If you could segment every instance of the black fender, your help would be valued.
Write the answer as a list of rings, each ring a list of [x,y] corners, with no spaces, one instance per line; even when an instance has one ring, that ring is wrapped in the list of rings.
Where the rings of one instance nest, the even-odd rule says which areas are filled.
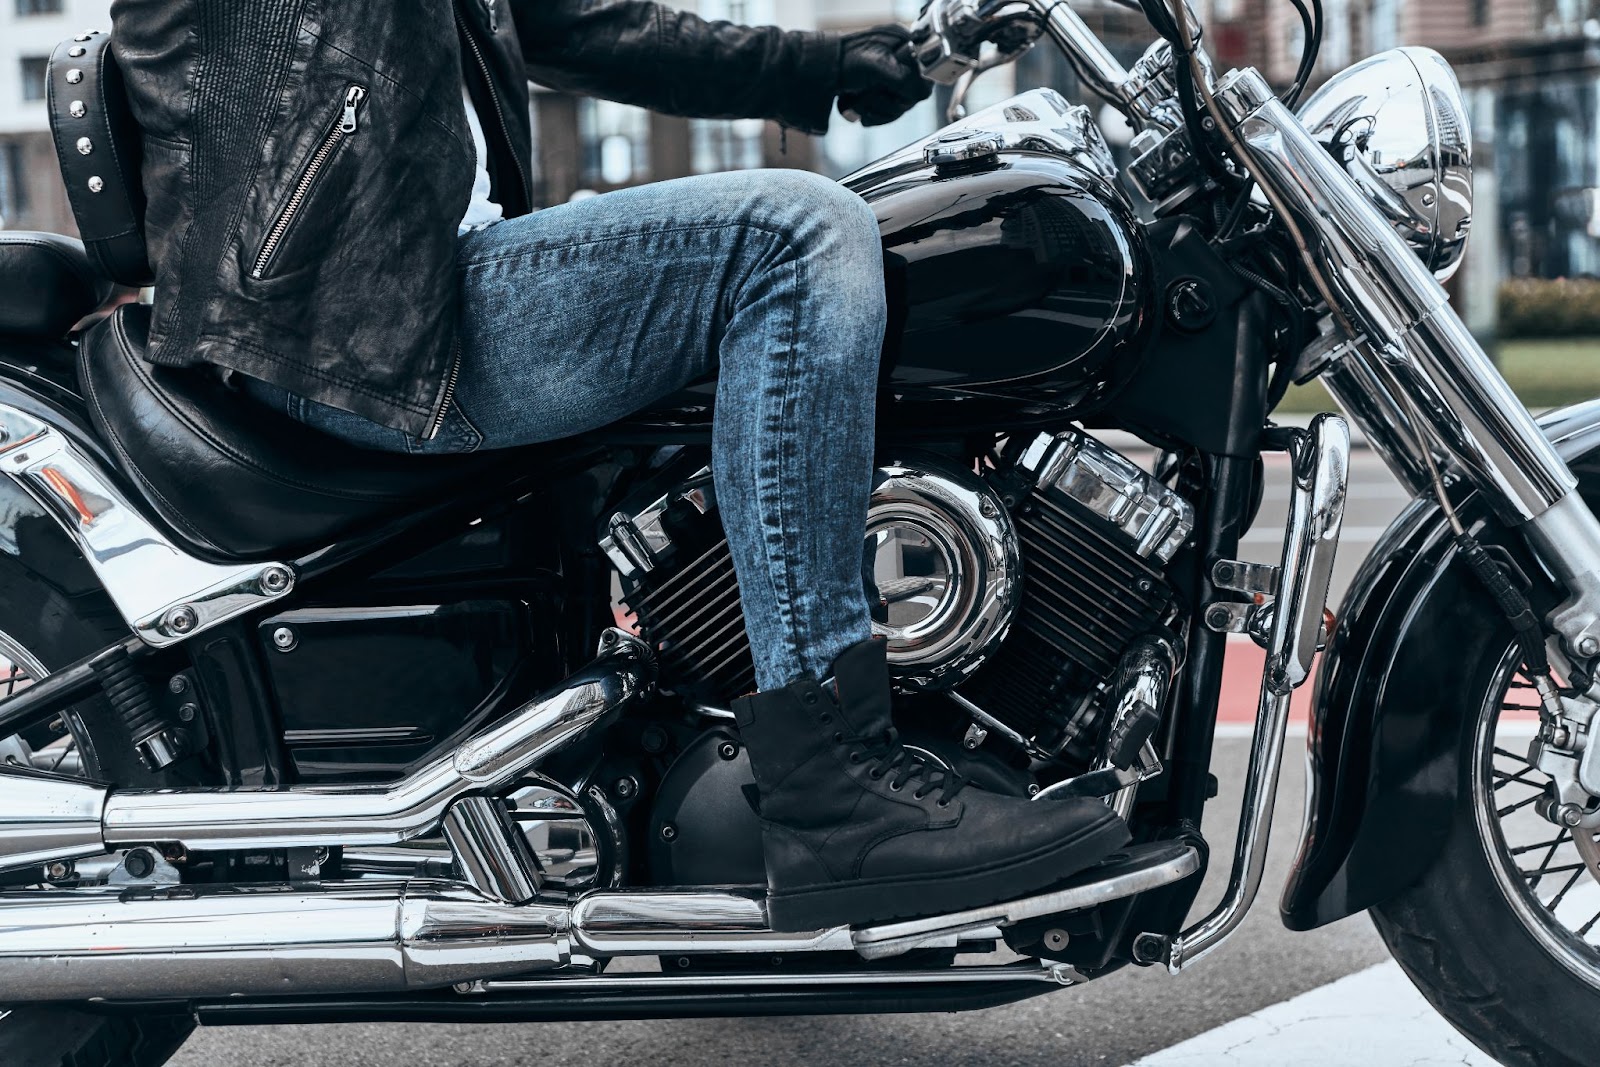
[[[1414,884],[1438,857],[1457,797],[1460,761],[1484,683],[1511,641],[1511,629],[1483,588],[1465,566],[1451,566],[1456,553],[1448,523],[1432,497],[1414,501],[1385,532],[1358,571],[1338,615],[1339,621],[1318,670],[1308,733],[1308,795],[1306,828],[1279,907],[1286,927],[1309,930],[1373,906]],[[1581,495],[1600,511],[1600,401],[1592,401],[1545,415],[1539,423],[1579,479]],[[1554,606],[1560,593],[1535,562],[1519,534],[1493,519],[1479,494],[1469,492],[1456,499],[1457,509],[1482,543],[1503,545],[1533,582],[1535,607],[1542,612]]]

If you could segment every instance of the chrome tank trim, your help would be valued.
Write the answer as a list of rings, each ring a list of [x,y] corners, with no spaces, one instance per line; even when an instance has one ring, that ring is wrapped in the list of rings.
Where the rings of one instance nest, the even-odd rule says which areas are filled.
[[[392,845],[417,837],[436,827],[451,803],[468,792],[490,793],[512,784],[519,775],[610,716],[645,690],[654,673],[645,643],[623,630],[606,630],[598,658],[550,692],[533,699],[450,752],[433,759],[398,782],[379,787],[298,786],[282,790],[212,790],[196,789],[112,793],[104,810],[104,840],[109,847],[148,842],[180,842],[192,849],[268,848],[325,845]],[[0,770],[0,785],[9,777]]]
[[[1263,876],[1293,689],[1307,680],[1316,650],[1346,499],[1350,441],[1348,426],[1338,416],[1326,414],[1314,418],[1296,455],[1275,612],[1269,638],[1234,856],[1228,886],[1215,910],[1171,941],[1168,968],[1175,975],[1219,947],[1244,919],[1256,897]]]
[[[1040,88],[1024,92],[954,122],[865,166],[840,180],[850,188],[884,173],[907,167],[924,168],[926,148],[952,133],[969,132],[994,137],[1000,151],[1020,151],[1051,154],[1071,160],[1105,182],[1096,189],[1127,203],[1127,195],[1116,181],[1117,171],[1114,158],[1087,106],[1070,104],[1053,89]]]
[[[131,630],[150,646],[171,645],[286,595],[294,586],[294,572],[283,563],[214,564],[194,557],[176,545],[129,500],[112,477],[64,433],[12,405],[0,404],[0,467],[54,517],[81,552]]]
[[[513,906],[491,901],[461,886],[446,883],[410,882],[287,889],[181,886],[152,891],[85,890],[0,894],[0,984],[8,1002],[88,1000],[92,998],[149,999],[313,993],[379,992],[432,987],[565,965],[571,956],[566,907]]]

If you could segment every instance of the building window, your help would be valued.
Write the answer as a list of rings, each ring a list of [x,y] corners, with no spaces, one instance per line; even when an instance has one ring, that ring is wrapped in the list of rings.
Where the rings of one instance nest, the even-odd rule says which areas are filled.
[[[21,57],[20,67],[22,86],[22,100],[27,101],[43,101],[46,97],[46,75],[48,61],[46,57]]]
[[[63,13],[63,0],[16,0],[16,12],[20,16]]]
[[[0,142],[0,226],[4,225],[7,219],[14,219],[28,208],[22,145],[14,141]]]
[[[585,99],[580,102],[578,123],[583,162],[581,180],[584,184],[616,186],[648,179],[650,167],[649,150],[649,114],[643,109],[610,101]]]
[[[762,139],[765,123],[758,119],[740,119],[736,120],[692,120],[691,125],[691,166],[694,173],[702,174],[722,171],[759,168],[763,163]]]

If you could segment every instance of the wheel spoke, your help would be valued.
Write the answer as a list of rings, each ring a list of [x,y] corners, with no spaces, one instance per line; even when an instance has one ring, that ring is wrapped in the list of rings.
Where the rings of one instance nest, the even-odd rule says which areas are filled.
[[[1524,776],[1531,774],[1540,774],[1537,768],[1528,767],[1514,775],[1498,769],[1492,769],[1492,773],[1498,778],[1503,779],[1494,785],[1493,789],[1497,791],[1507,785],[1518,784],[1533,787],[1542,791],[1544,785],[1543,781],[1533,781]]]
[[[1534,795],[1498,810],[1497,815],[1502,818],[1509,814],[1527,806],[1537,801],[1543,796],[1543,792],[1541,791]]]

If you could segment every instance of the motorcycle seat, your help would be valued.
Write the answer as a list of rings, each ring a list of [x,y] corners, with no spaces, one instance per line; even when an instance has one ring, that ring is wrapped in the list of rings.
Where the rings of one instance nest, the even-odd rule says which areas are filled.
[[[358,526],[434,504],[460,492],[465,478],[506,466],[509,457],[526,464],[523,450],[437,457],[395,455],[359,448],[303,425],[252,400],[204,368],[166,368],[145,361],[151,308],[127,303],[85,332],[80,339],[78,375],[91,419],[123,475],[173,533],[202,555],[224,559],[264,559],[325,546]]]
[[[91,264],[81,241],[53,233],[25,231],[0,231],[0,335],[55,339],[65,337],[76,322],[98,308],[110,294],[114,285]]]

